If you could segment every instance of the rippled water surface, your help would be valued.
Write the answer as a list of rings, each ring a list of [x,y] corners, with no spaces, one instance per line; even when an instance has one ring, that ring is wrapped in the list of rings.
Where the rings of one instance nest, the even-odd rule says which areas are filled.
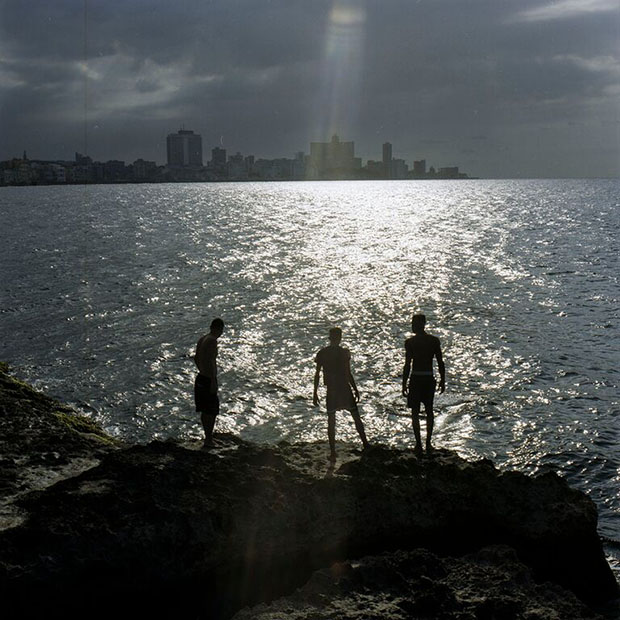
[[[436,444],[469,457],[490,457],[500,465],[533,471],[554,469],[591,494],[600,509],[602,535],[620,539],[620,455],[620,361],[619,294],[620,182],[612,180],[587,181],[347,182],[0,188],[2,356],[19,375],[88,412],[112,432],[132,440],[147,441],[156,437],[201,437],[201,429],[192,405],[193,347],[214,316],[222,316],[228,326],[220,344],[222,414],[217,427],[257,441],[326,439],[325,415],[311,406],[313,360],[331,325],[341,325],[362,396],[362,413],[370,440],[411,446],[411,425],[399,390],[411,312],[419,309],[428,315],[428,330],[441,338],[448,371],[447,392],[437,398]],[[343,413],[338,419],[338,437],[358,441],[352,421]]]

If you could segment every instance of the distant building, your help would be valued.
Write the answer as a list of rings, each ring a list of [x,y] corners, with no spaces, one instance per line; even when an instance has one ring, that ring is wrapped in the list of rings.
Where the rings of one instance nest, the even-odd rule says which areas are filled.
[[[75,152],[75,163],[76,165],[85,166],[92,164],[92,159],[88,156],[86,156],[77,152]]]
[[[330,142],[325,143],[319,142],[311,142],[310,147],[310,154],[307,164],[307,172],[309,178],[335,178],[352,176],[355,171],[361,170],[361,159],[354,156],[354,142],[341,142],[338,136],[334,135]]]
[[[229,156],[227,168],[227,177],[231,179],[243,180],[248,178],[248,169],[243,155],[239,152],[236,153],[238,154]]]
[[[427,160],[423,159],[422,160],[414,161],[413,172],[414,176],[418,177],[422,177],[426,175],[426,161]]]
[[[244,161],[248,176],[250,177],[254,176],[255,155],[249,155],[244,158]]]
[[[382,159],[383,167],[385,178],[392,178],[393,174],[392,165],[392,144],[388,142],[383,144],[382,151]]]
[[[390,168],[391,172],[391,178],[396,179],[407,179],[409,170],[407,163],[402,159],[392,159]]]
[[[383,178],[385,171],[384,163],[382,161],[368,160],[367,163],[366,168],[368,175],[372,178]]]
[[[118,181],[124,179],[126,176],[126,169],[125,162],[120,160],[109,160],[103,164],[103,178],[107,181]],[[98,176],[95,170],[94,175]]]
[[[190,130],[181,129],[175,134],[169,134],[167,137],[167,165],[170,167],[202,167],[202,137]]]
[[[34,162],[30,164],[31,170],[36,178],[36,182],[42,184],[63,184],[67,182],[65,166],[52,162]]]
[[[443,179],[454,179],[459,178],[459,167],[441,167],[438,172],[438,176]]]
[[[157,173],[157,164],[153,161],[146,161],[140,158],[134,161],[132,165],[132,174],[133,180],[140,181],[145,181],[154,179]]]
[[[227,178],[228,170],[227,157],[227,153],[226,149],[220,147],[216,147],[211,150],[211,160],[208,162],[207,167],[208,172],[211,178],[222,180]]]

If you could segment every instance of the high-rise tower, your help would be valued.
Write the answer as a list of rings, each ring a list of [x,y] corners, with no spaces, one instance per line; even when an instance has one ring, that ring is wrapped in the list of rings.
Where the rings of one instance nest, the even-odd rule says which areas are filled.
[[[392,178],[392,144],[388,142],[383,144],[383,155],[382,159],[384,171],[386,178]]]
[[[169,134],[167,137],[167,164],[171,167],[202,167],[202,137],[190,130],[181,129],[175,134]]]

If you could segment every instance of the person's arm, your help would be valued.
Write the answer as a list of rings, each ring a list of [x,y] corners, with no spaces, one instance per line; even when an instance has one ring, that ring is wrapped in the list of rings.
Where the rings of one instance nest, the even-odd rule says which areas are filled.
[[[356,402],[359,402],[360,398],[359,392],[356,385],[354,378],[351,371],[350,364],[350,359],[348,359],[347,362],[347,368],[348,380],[353,389],[355,397]]]
[[[438,368],[440,376],[439,390],[442,394],[445,390],[445,365],[443,359],[440,342],[438,340],[437,345],[437,349],[435,354],[437,361]]]
[[[215,341],[213,341],[208,343],[208,362],[210,369],[210,375],[211,379],[210,386],[210,390],[211,394],[216,394],[218,390],[217,365],[216,359],[217,353],[217,345]]]
[[[319,401],[318,390],[320,378],[321,364],[317,361],[316,368],[314,378],[314,383],[313,402],[314,406],[319,406]]]
[[[195,364],[199,371],[200,371],[200,361],[199,357],[200,349],[203,338],[201,337],[198,341],[196,347],[195,353],[193,357]]]
[[[405,363],[403,368],[402,383],[402,395],[407,397],[408,391],[408,381],[410,373],[412,360],[412,354],[409,348],[405,342],[405,348],[406,358]]]

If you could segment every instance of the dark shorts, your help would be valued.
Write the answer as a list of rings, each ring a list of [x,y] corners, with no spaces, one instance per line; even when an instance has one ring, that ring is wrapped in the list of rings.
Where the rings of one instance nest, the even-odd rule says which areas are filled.
[[[436,388],[436,381],[434,377],[430,376],[412,376],[410,380],[407,403],[410,408],[412,408],[420,403],[423,403],[426,409],[431,408],[433,405],[434,396]]]
[[[196,411],[205,413],[208,415],[218,416],[219,412],[219,398],[217,392],[212,394],[210,391],[211,385],[211,378],[198,374],[195,381],[194,390],[195,401],[196,407]]]
[[[357,412],[357,404],[350,386],[346,385],[347,386],[340,386],[336,389],[331,389],[328,386],[326,393],[326,408],[329,413],[339,410],[347,410],[351,412]]]

